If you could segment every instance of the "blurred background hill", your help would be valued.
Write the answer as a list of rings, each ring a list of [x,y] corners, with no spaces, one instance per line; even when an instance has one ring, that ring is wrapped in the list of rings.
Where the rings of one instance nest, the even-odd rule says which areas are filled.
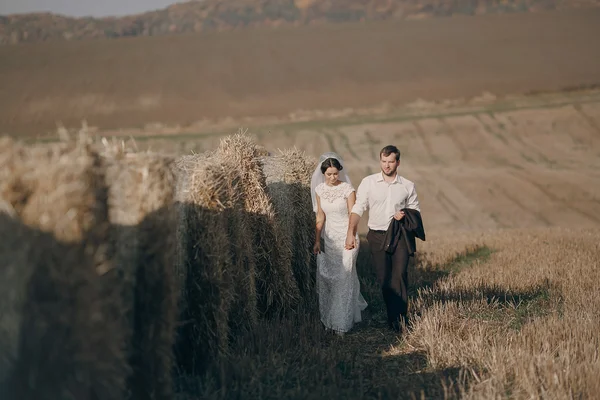
[[[130,16],[97,18],[88,17],[76,18],[48,13],[35,13],[0,16],[0,44],[9,44],[55,40],[72,40],[142,36],[156,36],[182,33],[235,30],[250,27],[294,26],[329,23],[405,19],[414,19],[456,15],[475,15],[572,9],[600,6],[599,0],[226,0],[203,0],[177,3],[163,9]]]

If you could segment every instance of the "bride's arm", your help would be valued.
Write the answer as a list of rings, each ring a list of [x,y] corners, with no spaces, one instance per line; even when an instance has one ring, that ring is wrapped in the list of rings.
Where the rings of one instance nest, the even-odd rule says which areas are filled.
[[[316,254],[320,253],[322,249],[320,248],[321,238],[321,234],[323,226],[325,222],[325,214],[321,208],[320,199],[319,195],[315,194],[316,201],[317,205],[316,222],[316,226],[315,243],[313,249],[314,253]]]
[[[356,191],[352,189],[351,193],[347,197],[347,203],[349,219],[348,224],[348,230],[345,245],[346,250],[350,250],[356,247],[357,243],[355,238],[356,234],[359,216],[355,213],[352,212],[352,211],[356,204]]]
[[[354,206],[356,202],[356,195],[355,191],[351,191],[353,192],[348,195],[347,200],[348,213],[349,215],[352,213],[352,209]]]

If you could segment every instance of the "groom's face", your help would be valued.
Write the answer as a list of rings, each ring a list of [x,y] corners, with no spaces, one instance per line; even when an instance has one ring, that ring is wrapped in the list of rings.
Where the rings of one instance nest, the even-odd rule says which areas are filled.
[[[380,155],[380,164],[382,172],[387,176],[395,176],[396,172],[399,165],[399,161],[395,159],[397,158],[395,153],[390,153],[387,157],[383,154]]]

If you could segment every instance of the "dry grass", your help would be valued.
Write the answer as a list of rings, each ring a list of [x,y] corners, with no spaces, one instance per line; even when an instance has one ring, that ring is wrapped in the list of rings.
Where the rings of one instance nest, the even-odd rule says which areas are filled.
[[[593,398],[600,388],[597,380],[600,364],[598,355],[600,318],[598,311],[600,298],[594,295],[599,274],[597,266],[600,259],[599,235],[597,231],[548,230],[506,232],[485,235],[482,240],[495,251],[488,262],[439,281],[431,288],[420,293],[416,308],[423,314],[415,321],[415,328],[408,338],[409,346],[426,352],[431,366],[435,368],[460,367],[466,370],[467,383],[460,387],[462,398],[495,398],[508,396],[519,399],[534,398]]]
[[[114,260],[120,271],[120,284],[123,288],[124,309],[127,313],[127,322],[130,362],[133,369],[130,385],[133,398],[169,399],[172,395],[171,371],[173,366],[172,353],[175,325],[178,317],[177,310],[178,289],[174,277],[177,220],[175,210],[176,177],[174,159],[157,154],[125,152],[108,146],[103,153],[108,188],[109,219],[111,224],[111,240],[115,253]]]
[[[596,230],[541,229],[537,230],[511,230],[481,234],[430,233],[427,242],[421,244],[419,258],[409,271],[412,325],[406,334],[396,336],[385,328],[384,307],[368,261],[367,244],[362,242],[359,264],[362,291],[370,306],[364,322],[343,338],[326,335],[315,316],[308,314],[278,323],[265,322],[252,334],[242,338],[231,348],[240,349],[211,369],[202,380],[180,380],[180,398],[236,398],[371,398],[375,399],[410,398],[593,398],[599,389],[597,379],[599,366],[598,349],[600,344],[598,302],[594,287],[598,279],[597,263],[600,258],[600,233]]]
[[[2,260],[2,303],[10,312],[2,318],[0,348],[8,350],[8,355],[2,354],[2,371],[8,397],[45,399],[62,398],[84,398],[111,399],[123,396],[129,369],[124,348],[125,333],[121,324],[123,313],[115,278],[117,273],[110,259],[107,194],[100,158],[84,140],[47,146],[24,147],[18,143],[2,141],[0,158],[0,197],[9,212],[2,215],[2,247],[0,253]]]

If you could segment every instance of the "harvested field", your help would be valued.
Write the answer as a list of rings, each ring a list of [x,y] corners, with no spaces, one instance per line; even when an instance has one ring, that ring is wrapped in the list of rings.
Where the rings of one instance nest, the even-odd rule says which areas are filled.
[[[597,378],[599,363],[598,354],[600,322],[594,285],[598,278],[597,262],[600,258],[600,234],[598,230],[541,228],[500,230],[484,233],[429,232],[427,242],[421,243],[418,260],[409,270],[411,329],[399,337],[385,328],[385,310],[374,274],[368,262],[367,242],[362,243],[358,267],[362,291],[369,305],[365,320],[344,338],[326,334],[320,327],[317,316],[303,315],[294,320],[266,323],[253,335],[240,339],[233,347],[244,351],[233,351],[230,357],[202,379],[186,383],[188,389],[179,393],[178,399],[220,398],[224,387],[228,397],[279,399],[329,398],[334,399],[456,398],[471,399],[507,398],[521,399],[542,398],[594,398],[599,388]]]
[[[380,22],[297,28],[263,29],[228,33],[17,45],[0,47],[0,133],[17,136],[36,135],[55,131],[57,120],[73,128],[83,119],[102,129],[118,129],[143,126],[154,122],[185,126],[204,119],[221,120],[251,116],[286,116],[296,111],[370,107],[381,103],[404,104],[418,99],[435,100],[477,96],[486,91],[500,95],[596,84],[600,82],[600,49],[595,41],[600,35],[600,9],[469,17],[465,16],[412,21]]]

